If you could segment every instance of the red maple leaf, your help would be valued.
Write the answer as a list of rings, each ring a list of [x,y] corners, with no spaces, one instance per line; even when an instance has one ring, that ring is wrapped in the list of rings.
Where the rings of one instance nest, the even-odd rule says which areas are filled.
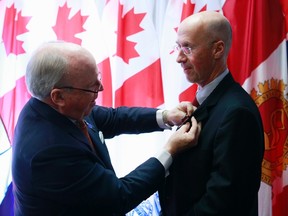
[[[192,1],[188,0],[187,3],[184,3],[183,6],[181,17],[180,23],[181,22],[186,18],[194,13],[195,8],[195,4],[194,4],[190,2]]]
[[[67,42],[73,42],[71,43],[81,44],[81,39],[75,37],[76,34],[84,31],[84,30],[83,26],[88,16],[81,16],[80,11],[79,11],[70,19],[69,20],[69,16],[71,8],[67,8],[67,3],[65,3],[63,7],[59,7],[56,24],[53,28],[54,32],[56,33],[58,41],[59,40],[63,40]]]
[[[188,0],[187,3],[184,3],[183,6],[181,17],[180,23],[181,22],[186,18],[191,15],[195,13],[194,12],[196,4],[191,3],[191,2],[192,1]],[[206,6],[207,6],[206,4],[200,11],[204,11],[206,10]],[[175,29],[177,33],[178,28],[179,27],[175,28]]]
[[[23,17],[21,13],[22,12],[17,12],[14,6],[14,4],[13,3],[11,7],[6,9],[4,21],[3,28],[2,36],[7,56],[11,53],[13,53],[16,55],[23,53],[25,53],[25,51],[22,46],[23,42],[24,41],[18,41],[17,36],[29,31],[26,28],[27,23],[28,23],[31,18],[32,17]]]
[[[137,33],[143,30],[144,29],[140,27],[140,24],[146,13],[136,14],[134,12],[134,8],[129,11],[122,18],[123,9],[123,5],[120,4],[119,9],[118,19],[117,42],[117,48],[116,55],[122,58],[124,62],[128,64],[129,63],[129,59],[139,56],[138,52],[134,48],[136,44],[135,42],[128,41],[127,38],[129,36]]]

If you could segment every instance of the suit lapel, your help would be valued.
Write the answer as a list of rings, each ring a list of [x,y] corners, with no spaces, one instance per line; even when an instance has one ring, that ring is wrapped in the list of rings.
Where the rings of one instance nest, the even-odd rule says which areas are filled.
[[[198,122],[202,122],[206,120],[209,116],[209,110],[216,105],[219,100],[225,91],[228,91],[228,89],[231,85],[235,84],[235,80],[234,82],[232,75],[229,73],[228,73],[215,89],[212,92],[205,100],[196,110],[193,114],[192,116],[194,116]]]
[[[33,108],[34,109],[45,119],[50,122],[52,122],[53,125],[57,125],[62,131],[68,135],[72,136],[84,145],[87,145],[87,147],[91,148],[89,144],[87,143],[87,139],[79,129],[71,120],[59,113],[48,105],[34,98],[31,98],[30,103]],[[103,153],[103,146],[102,149],[100,144],[98,143],[102,143],[99,137],[98,132],[94,131],[88,126],[88,130],[89,134],[94,133],[91,137],[92,140],[95,144],[98,150],[99,148],[101,159],[99,156],[98,158],[99,162],[104,166],[106,167],[106,163],[103,162],[103,158],[104,158],[106,162],[107,160]],[[108,164],[110,168],[110,163],[108,163]]]
[[[114,171],[109,154],[108,150],[106,146],[104,138],[102,132],[100,131],[87,119],[86,124],[87,122],[88,130],[88,131],[93,142],[94,143],[97,150],[100,158],[101,160],[105,165],[105,166]],[[101,139],[100,137],[101,135]]]

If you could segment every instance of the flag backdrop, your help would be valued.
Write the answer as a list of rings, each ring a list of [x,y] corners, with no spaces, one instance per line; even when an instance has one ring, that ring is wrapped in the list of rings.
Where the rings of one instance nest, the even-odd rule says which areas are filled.
[[[11,144],[13,137],[13,131],[20,111],[30,97],[25,85],[25,70],[30,54],[42,42],[59,39],[79,44],[91,51],[95,58],[99,69],[102,73],[102,78],[105,91],[98,96],[97,104],[115,107],[123,105],[130,106],[145,106],[161,108],[171,108],[177,105],[180,101],[192,99],[196,90],[195,85],[187,82],[181,68],[176,62],[176,55],[173,51],[178,25],[184,18],[199,11],[214,10],[224,14],[231,21],[233,32],[233,42],[227,65],[234,77],[252,97],[260,110],[264,126],[265,135],[265,153],[262,165],[262,180],[259,195],[259,216],[288,216],[288,149],[287,56],[288,0],[165,0],[161,1],[107,0],[0,0],[0,30],[1,35],[0,52],[0,202],[0,216],[13,215],[13,205],[11,167]],[[117,175],[121,177],[158,151],[172,132],[170,131],[138,135],[122,135],[107,141],[108,146]],[[160,208],[157,192],[126,215],[158,215]]]

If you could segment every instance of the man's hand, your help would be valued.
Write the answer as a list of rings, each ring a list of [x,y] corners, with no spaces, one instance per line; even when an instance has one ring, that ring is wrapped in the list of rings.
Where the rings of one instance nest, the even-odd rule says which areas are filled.
[[[175,125],[179,125],[183,123],[186,119],[192,115],[192,114],[196,109],[197,108],[193,106],[191,102],[184,101],[186,102],[181,102],[179,105],[174,108],[170,110],[165,110],[163,113],[163,122],[171,126]]]
[[[178,130],[173,134],[171,136],[165,146],[166,150],[173,156],[174,156],[179,153],[196,145],[197,144],[199,135],[201,131],[201,123],[197,123],[196,119],[192,116],[191,121],[192,125],[188,122],[185,124]]]

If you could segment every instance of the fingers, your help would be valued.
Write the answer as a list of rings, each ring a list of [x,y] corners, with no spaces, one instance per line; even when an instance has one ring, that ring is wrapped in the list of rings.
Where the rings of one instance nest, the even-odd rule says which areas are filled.
[[[191,121],[191,126],[190,131],[197,131],[198,127],[197,121],[194,116],[192,116]]]
[[[169,125],[173,125],[182,126],[181,124],[185,124],[188,119],[190,122],[190,118],[195,110],[196,110],[196,107],[193,106],[191,102],[190,102],[184,101],[186,102],[181,102],[178,106],[170,110],[167,110],[162,113],[167,115],[164,116],[166,116],[165,118],[163,117],[164,122],[167,123],[168,121]]]
[[[168,151],[169,151],[171,155],[174,155],[179,153],[196,145],[197,145],[198,139],[201,129],[201,124],[196,121],[195,117],[191,117],[191,122],[188,122],[182,125],[169,139],[169,140],[165,146],[167,150]]]
[[[187,114],[187,115],[191,116],[191,115],[193,112],[194,108],[191,102],[185,101],[183,102],[181,102],[178,107],[180,107],[178,108]]]
[[[194,135],[192,136],[193,138],[191,139],[198,139],[199,135],[201,131],[201,123],[202,122],[198,123],[194,116],[192,116],[191,121],[191,123],[187,122],[184,126],[183,130],[187,130],[185,131],[191,135]]]
[[[181,131],[182,133],[187,132],[188,132],[191,125],[190,126],[190,122],[187,121],[187,122],[177,128],[177,130]]]
[[[185,102],[181,102],[178,107],[178,109],[183,111],[186,115],[187,116],[191,116],[193,113],[197,108],[198,107],[193,106],[191,102],[187,101],[183,101]]]
[[[196,132],[195,132],[197,139],[197,141],[202,128],[202,123],[200,122],[198,123],[195,118],[196,117],[192,117],[191,122],[193,126],[194,123],[195,127]]]
[[[196,144],[198,143],[198,139],[201,131],[202,125],[202,124],[200,121],[198,124],[195,118],[196,117],[192,117],[191,119],[191,123],[192,125],[190,129],[190,132],[194,133],[195,137],[194,138],[194,143]]]
[[[188,106],[187,107],[186,114],[189,116],[191,116],[196,109],[196,107],[195,107],[191,104]]]

